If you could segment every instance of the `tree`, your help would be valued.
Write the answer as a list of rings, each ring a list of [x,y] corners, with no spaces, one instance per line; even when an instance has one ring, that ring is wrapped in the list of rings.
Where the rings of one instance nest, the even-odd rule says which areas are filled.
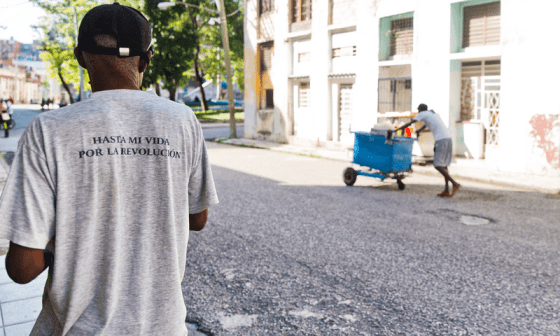
[[[55,1],[51,0],[32,0],[33,3],[44,9],[47,15],[37,27],[43,31],[44,38],[42,42],[43,50],[41,57],[47,66],[47,70],[50,76],[58,79],[68,93],[70,98],[70,103],[74,103],[74,100],[68,84],[72,84],[78,92],[79,90],[79,66],[72,51],[76,45],[76,28],[74,24],[76,19],[79,24],[84,15],[93,7],[106,3],[108,1],[94,0],[59,0]],[[140,8],[141,0],[121,0],[120,3],[138,9]],[[90,90],[89,77],[87,71],[84,71],[84,91]]]
[[[229,0],[224,0],[227,15],[231,15],[227,19],[229,44],[230,50],[230,58],[232,65],[233,80],[243,91],[244,85],[244,55],[243,16],[244,18],[242,5],[239,1]],[[207,79],[213,79],[221,75],[225,74],[224,53],[220,25],[216,24],[202,31],[205,36],[206,43],[203,47],[203,53],[205,57],[201,59],[201,65],[206,71]],[[218,51],[220,53],[218,58]],[[216,47],[220,48],[219,51]]]
[[[170,99],[174,99],[176,90],[178,86],[186,85],[188,78],[187,71],[190,67],[190,63],[194,58],[194,43],[195,37],[191,23],[185,16],[187,9],[183,6],[174,6],[166,10],[157,9],[157,4],[162,1],[146,1],[144,5],[144,12],[148,17],[153,29],[155,53],[152,58],[149,66],[144,74],[143,87],[154,84],[159,96],[159,84],[162,79],[164,88],[170,92]]]
[[[193,69],[191,71],[198,83],[201,94],[202,110],[208,110],[205,94],[202,86],[205,79],[212,80],[218,77],[219,74],[225,74],[225,70],[221,30],[218,18],[218,14],[210,12],[201,8],[200,9],[189,7],[189,16],[196,33],[196,50],[195,59],[192,64]],[[225,0],[224,3],[227,15],[228,35],[230,46],[230,55],[232,66],[234,70],[233,80],[242,88],[243,84],[243,19],[242,2],[237,0]],[[208,9],[217,10],[214,0],[192,0],[187,2]],[[217,48],[221,48],[221,54],[218,58],[219,52]],[[215,85],[220,85],[217,80]]]

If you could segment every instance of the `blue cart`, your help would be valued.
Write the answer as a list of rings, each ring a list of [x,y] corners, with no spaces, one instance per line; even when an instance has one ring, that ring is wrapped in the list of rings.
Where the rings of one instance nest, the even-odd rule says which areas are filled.
[[[355,137],[353,159],[352,163],[369,169],[365,170],[356,170],[351,167],[345,169],[343,175],[343,179],[346,185],[351,186],[354,184],[358,175],[374,177],[383,180],[389,177],[396,179],[400,191],[406,188],[402,181],[408,173],[412,173],[412,152],[413,142],[417,139],[406,137],[396,137],[389,140],[384,136],[363,132],[355,132]]]

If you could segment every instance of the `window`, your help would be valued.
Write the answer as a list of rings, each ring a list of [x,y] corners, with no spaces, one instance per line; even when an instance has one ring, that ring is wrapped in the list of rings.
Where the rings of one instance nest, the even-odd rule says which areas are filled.
[[[260,0],[259,3],[259,13],[260,15],[274,11],[273,10],[274,4],[274,0]]]
[[[500,2],[494,2],[485,4],[466,7],[464,8],[463,27],[463,48],[499,44],[500,42]]]
[[[378,86],[378,113],[393,112],[402,112],[411,111],[412,91],[412,83],[411,79],[391,78],[380,78]]]
[[[299,86],[299,97],[298,101],[299,101],[298,107],[302,108],[306,108],[310,107],[310,83],[308,82],[301,82]]]
[[[413,18],[405,18],[403,19],[391,20],[391,28],[390,51],[390,56],[399,55],[403,55],[412,54],[413,48]]]
[[[273,43],[264,43],[259,46],[260,62],[260,105],[259,103],[260,108],[270,108],[274,107],[273,94],[273,85],[270,72],[272,68],[273,48],[274,48]]]
[[[312,0],[292,0],[292,22],[308,21],[312,19]]]
[[[266,98],[266,102],[265,107],[268,108],[272,108],[274,107],[273,94],[273,89],[266,89],[265,92]]]
[[[300,52],[302,53],[298,53],[298,63],[311,61],[310,52]]]
[[[271,70],[272,58],[272,48],[269,46],[262,46],[261,51],[261,72],[269,71]]]
[[[349,46],[345,47],[333,48],[333,53],[332,57],[335,58],[352,56],[356,56],[356,46]]]

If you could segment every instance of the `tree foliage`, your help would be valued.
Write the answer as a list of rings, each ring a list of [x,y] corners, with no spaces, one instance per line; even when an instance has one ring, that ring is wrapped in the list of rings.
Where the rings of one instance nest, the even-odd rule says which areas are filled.
[[[237,84],[242,91],[244,87],[244,68],[243,55],[244,49],[243,22],[243,14],[244,10],[240,1],[228,0],[224,0],[224,4],[226,8],[226,14],[230,15],[227,19],[229,45],[230,49],[230,57],[232,68],[233,82]],[[221,29],[220,24],[202,27],[200,31],[202,46],[202,51],[201,66],[205,69],[206,79],[213,80],[219,76],[225,78],[225,61]]]
[[[76,90],[80,91],[79,82],[79,66],[72,51],[76,45],[75,23],[75,14],[79,26],[81,19],[91,8],[106,3],[112,3],[112,1],[90,0],[30,0],[35,4],[44,9],[47,14],[36,27],[43,32],[43,37],[42,46],[43,52],[41,57],[46,64],[47,70],[51,78],[56,78],[66,89],[70,97],[71,102],[73,102],[73,98],[68,85],[73,85]],[[127,5],[137,9],[141,8],[141,0],[122,0],[118,2],[123,5]],[[84,91],[90,90],[89,77],[87,71],[84,71]]]
[[[188,80],[187,72],[194,57],[194,41],[196,37],[192,26],[190,20],[186,19],[187,9],[183,6],[174,6],[166,10],[157,9],[157,4],[162,1],[150,1],[144,3],[143,11],[147,16],[153,28],[154,45],[155,53],[152,58],[149,66],[144,75],[143,86],[145,87],[151,84],[158,85],[160,81],[163,81],[163,88],[169,90],[170,94],[170,99],[174,99],[175,95],[175,91],[178,86],[184,86]]]

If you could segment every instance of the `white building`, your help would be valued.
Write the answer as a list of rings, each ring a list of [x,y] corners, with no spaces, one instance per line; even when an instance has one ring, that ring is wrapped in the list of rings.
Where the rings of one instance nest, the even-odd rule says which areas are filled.
[[[552,175],[560,178],[560,101],[551,99],[560,87],[555,80],[560,74],[560,63],[554,59],[558,50],[556,39],[556,13],[560,12],[560,1],[476,0],[246,0],[245,37],[245,137],[281,142],[310,144],[344,148],[352,145],[353,137],[350,131],[368,131],[379,121],[402,123],[413,114],[420,103],[424,103],[441,115],[453,137],[456,158],[473,158],[480,163],[498,170]],[[429,155],[430,146],[424,146],[424,154]]]

